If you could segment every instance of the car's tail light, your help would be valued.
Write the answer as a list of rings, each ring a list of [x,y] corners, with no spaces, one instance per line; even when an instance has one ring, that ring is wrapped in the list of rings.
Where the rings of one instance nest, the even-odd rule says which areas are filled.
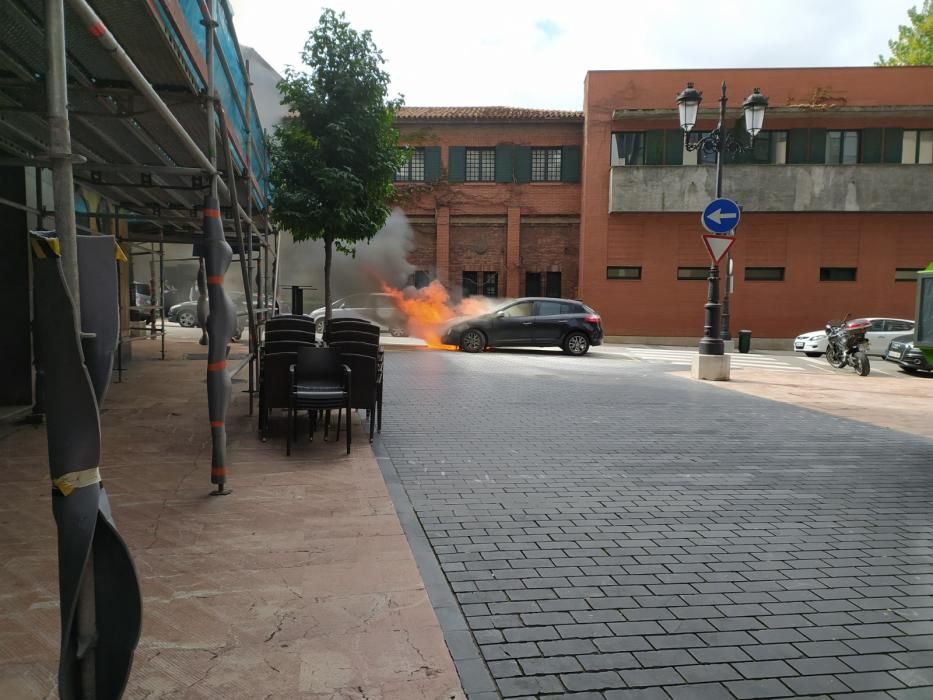
[[[590,314],[585,317],[585,321],[595,324],[599,324],[601,321],[601,317],[596,314]]]

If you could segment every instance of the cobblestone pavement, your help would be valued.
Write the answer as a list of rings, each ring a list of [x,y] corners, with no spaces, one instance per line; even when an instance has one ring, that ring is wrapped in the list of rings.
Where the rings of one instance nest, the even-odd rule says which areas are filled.
[[[689,700],[799,697],[933,699],[933,440],[712,387],[635,363],[597,357],[571,358],[551,353],[490,353],[396,352],[387,355],[385,424],[377,450],[467,693],[473,698],[550,697]]]

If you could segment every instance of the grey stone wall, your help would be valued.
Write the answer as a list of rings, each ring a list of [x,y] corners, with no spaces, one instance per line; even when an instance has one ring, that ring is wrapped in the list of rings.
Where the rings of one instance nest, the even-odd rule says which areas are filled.
[[[922,165],[872,165],[839,166],[817,165],[725,165],[722,196],[733,199],[746,211],[781,211],[920,212],[933,211],[933,167]],[[715,166],[620,166],[611,168],[609,212],[701,212],[715,194]]]

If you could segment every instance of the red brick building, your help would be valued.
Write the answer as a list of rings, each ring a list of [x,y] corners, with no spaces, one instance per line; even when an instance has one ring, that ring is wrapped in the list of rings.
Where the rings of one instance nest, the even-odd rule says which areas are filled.
[[[755,86],[770,98],[769,109],[754,151],[725,161],[723,193],[744,208],[733,248],[732,329],[752,328],[757,338],[788,338],[846,313],[912,318],[915,293],[913,274],[933,258],[933,67],[845,68],[588,72],[583,113],[499,108],[406,108],[398,120],[404,141],[420,149],[422,168],[398,186],[412,192],[404,206],[417,232],[418,246],[410,261],[455,289],[510,297],[540,293],[580,298],[601,312],[608,335],[692,343],[701,335],[709,258],[701,239],[700,213],[715,191],[715,167],[705,156],[684,149],[674,97],[691,81],[705,94],[695,132],[715,128],[720,82],[728,83],[727,127],[743,135],[741,104]]]
[[[579,259],[580,155],[583,132],[583,112],[518,109],[498,107],[467,108],[404,108],[397,119],[403,142],[414,148],[411,164],[399,174],[397,188],[403,196],[403,207],[415,232],[416,249],[408,258],[419,270],[418,283],[435,276],[456,294],[482,294],[493,297],[514,297],[526,295],[577,296]]]

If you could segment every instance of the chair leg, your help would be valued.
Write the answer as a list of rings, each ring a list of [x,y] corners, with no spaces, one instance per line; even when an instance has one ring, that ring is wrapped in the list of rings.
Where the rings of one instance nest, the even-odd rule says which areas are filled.
[[[376,409],[375,404],[370,412],[369,417],[370,428],[369,433],[369,442],[372,443],[374,438],[374,430],[376,414]]]
[[[324,442],[328,440],[330,420],[330,410],[326,410],[324,413],[324,425],[323,436]]]
[[[349,400],[346,408],[347,414],[347,427],[346,431],[347,453],[349,456],[351,449],[351,441],[352,427],[350,419],[350,404]]]
[[[313,411],[309,410],[308,413],[308,438],[310,442],[313,438]]]
[[[288,410],[288,417],[286,427],[286,455],[290,457],[291,447],[291,442],[293,423],[294,420],[293,415],[293,409],[290,403]]]
[[[341,428],[342,409],[337,409],[337,415],[336,434],[335,441],[339,441],[340,438]],[[348,418],[349,421],[349,415]]]

